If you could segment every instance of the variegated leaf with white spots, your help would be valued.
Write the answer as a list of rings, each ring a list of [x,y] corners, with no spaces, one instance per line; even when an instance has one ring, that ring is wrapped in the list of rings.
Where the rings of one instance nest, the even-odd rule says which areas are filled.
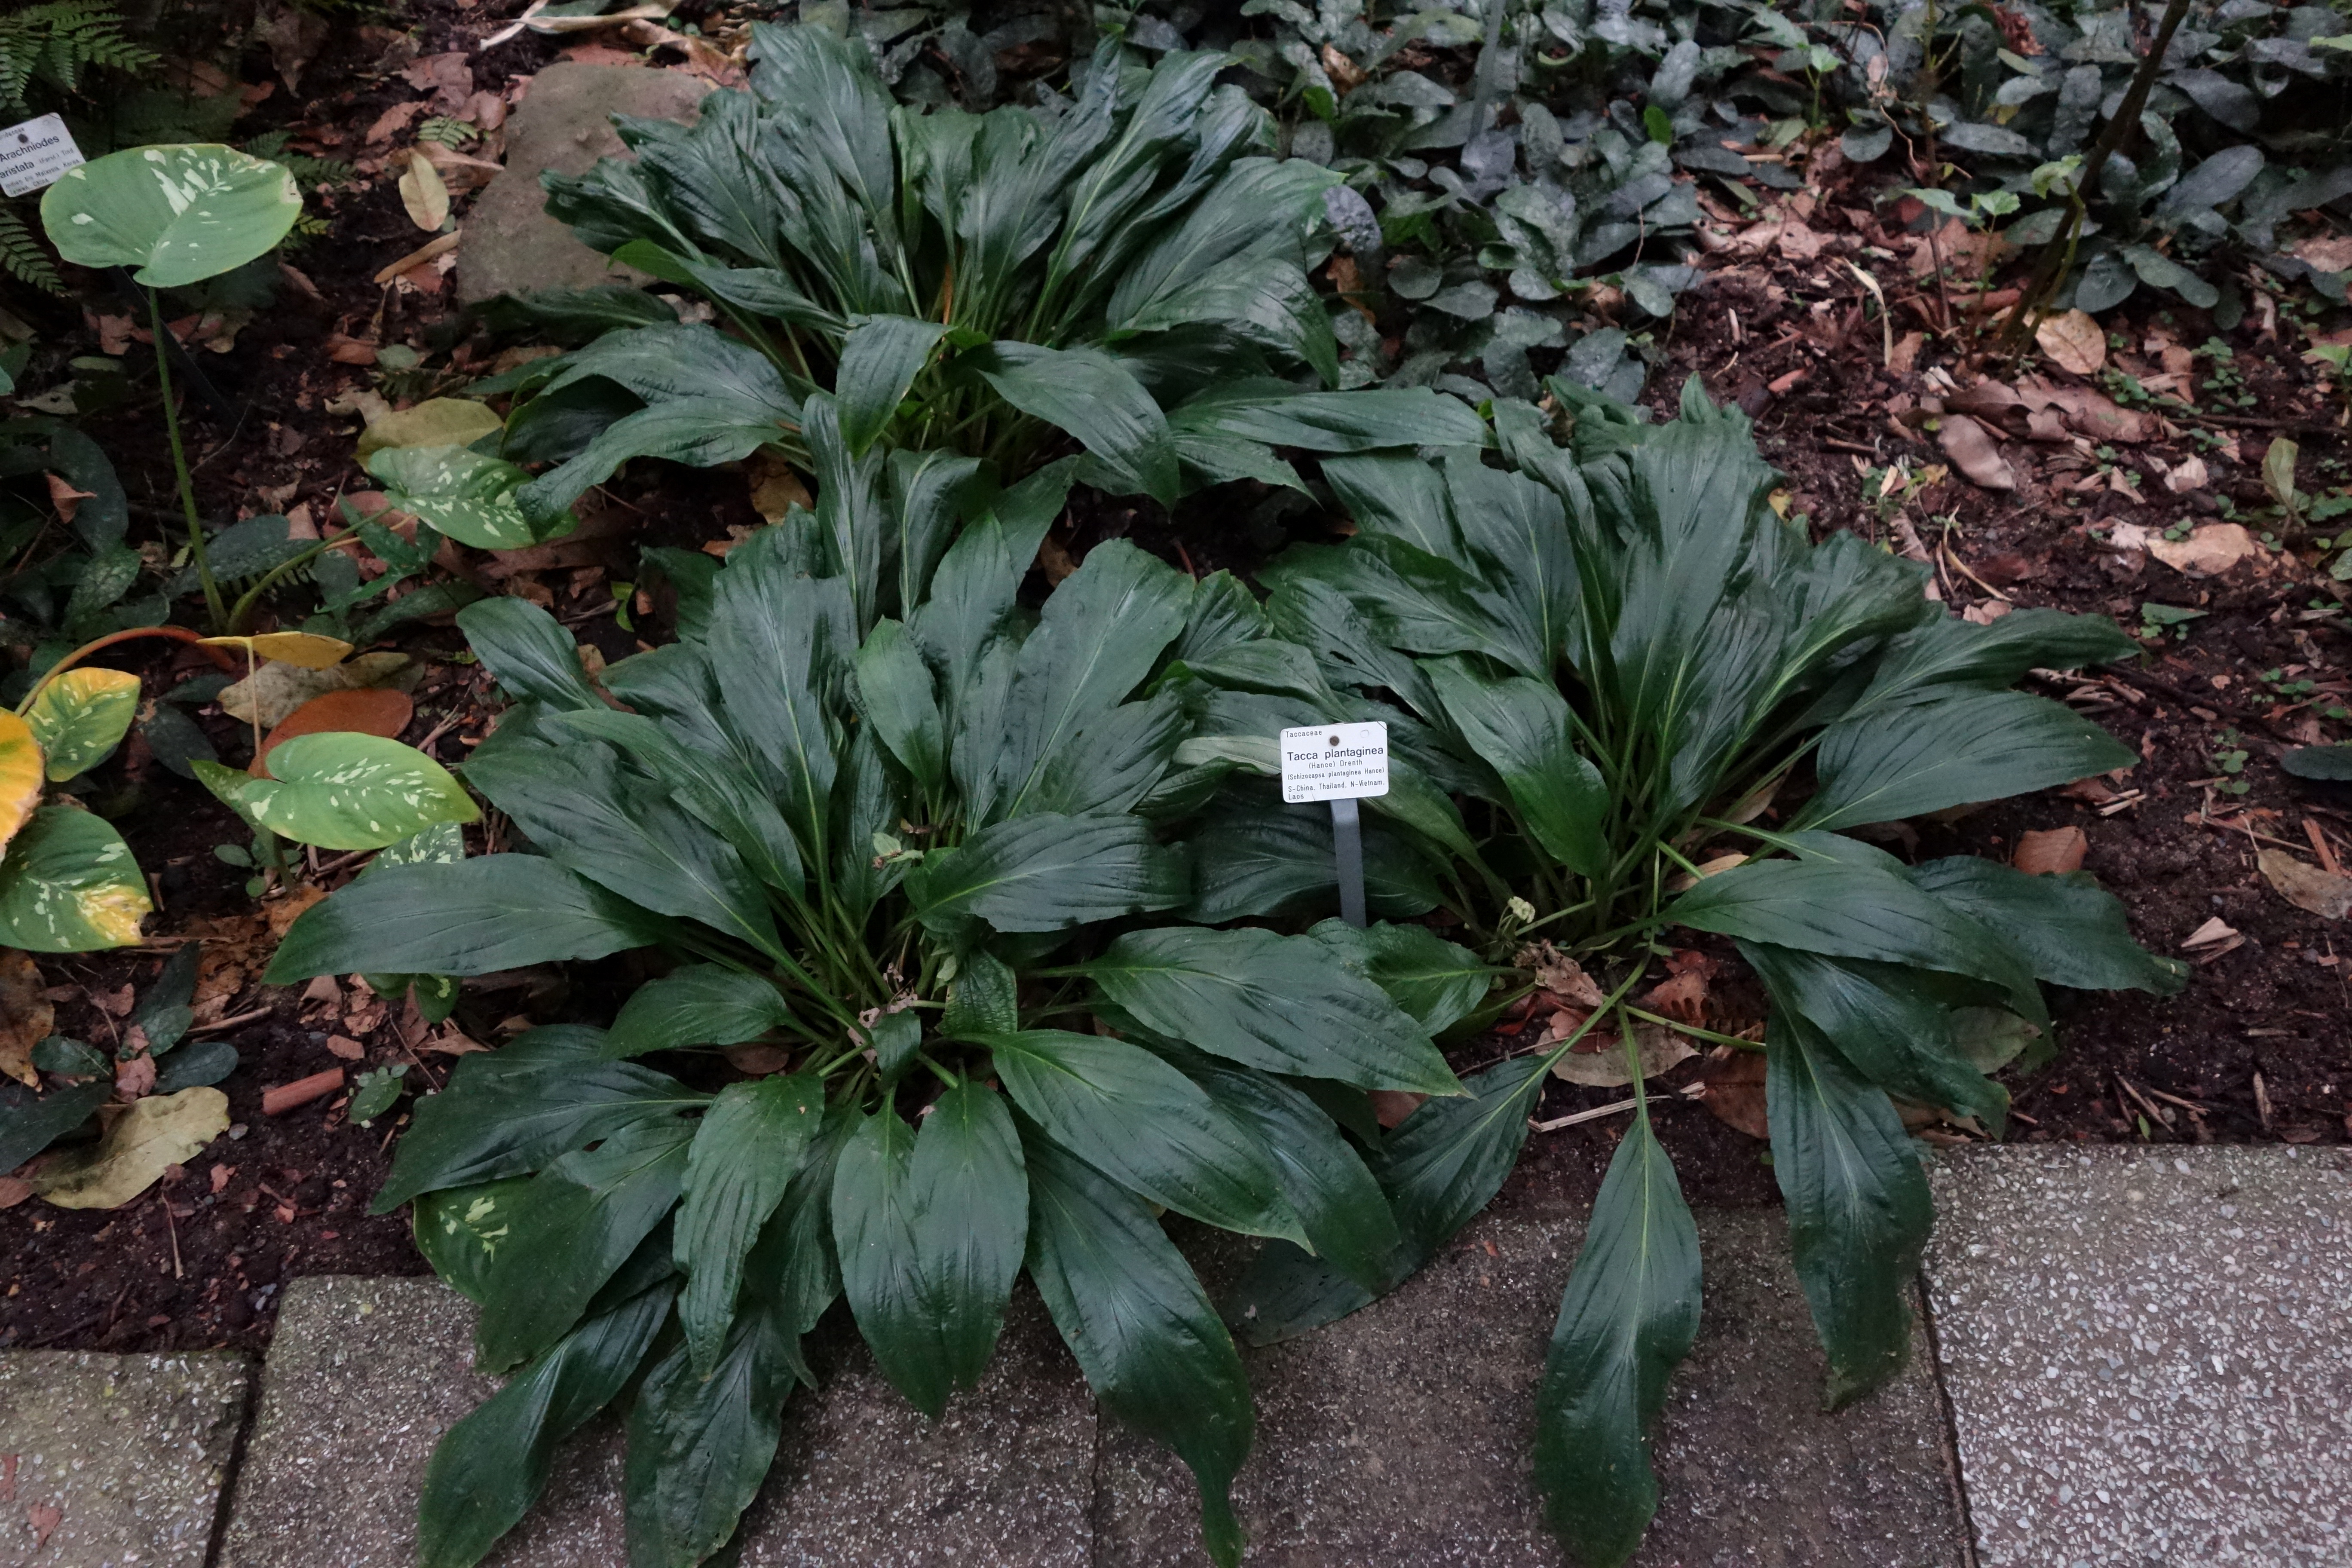
[[[513,496],[530,476],[515,465],[460,446],[445,446],[389,447],[375,451],[366,461],[367,471],[383,484],[394,508],[415,514],[447,537],[485,551],[526,548],[571,529],[571,513],[560,514],[558,529],[539,528],[524,516]]]
[[[457,779],[417,749],[379,736],[335,731],[297,737],[273,749],[268,759],[273,779],[251,779],[236,787],[236,804],[255,821],[282,837],[323,848],[347,850],[381,848],[412,837],[436,823],[467,823],[478,819],[479,811]]]
[[[284,166],[221,144],[141,146],[107,155],[69,171],[44,195],[40,209],[46,233],[67,260],[85,267],[132,267],[137,282],[156,289],[181,287],[226,273],[268,252],[283,239],[302,210],[293,174]]]
[[[125,946],[141,941],[140,921],[152,908],[144,879],[127,844],[109,822],[76,806],[40,807],[8,846],[5,860],[0,860],[0,943],[33,952],[70,952]]]
[[[123,670],[87,667],[69,670],[41,687],[24,716],[40,747],[48,780],[54,783],[71,779],[105,760],[121,741],[137,711],[141,690],[140,678]]]

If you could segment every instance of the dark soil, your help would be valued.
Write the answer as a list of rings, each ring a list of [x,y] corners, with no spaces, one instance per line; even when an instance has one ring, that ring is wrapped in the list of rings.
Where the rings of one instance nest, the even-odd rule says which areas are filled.
[[[1877,321],[1823,259],[1724,264],[1665,328],[1647,400],[1663,417],[1693,371],[1717,401],[1739,401],[1816,532],[1844,527],[1900,544],[1897,516],[1938,560],[1939,588],[1957,608],[2009,599],[2137,621],[2144,601],[2208,613],[2089,690],[2054,682],[2142,752],[2109,809],[2061,791],[2009,801],[1888,846],[1906,855],[2010,854],[2022,832],[2073,825],[2088,834],[2087,868],[2124,899],[2138,940],[2166,953],[2215,915],[2243,939],[2200,960],[2182,996],[2054,995],[2061,1050],[2053,1064],[2012,1077],[2020,1139],[2343,1142],[2352,1131],[2352,940],[2338,958],[2336,926],[2287,904],[2253,869],[2254,851],[2273,839],[2313,858],[2305,821],[2352,852],[2352,795],[2282,773],[2279,751],[2324,737],[2311,702],[2345,701],[2347,645],[2342,596],[2296,555],[2207,580],[2105,549],[2101,536],[2119,521],[2158,531],[2230,503],[2259,531],[2261,455],[2274,429],[2302,440],[2307,488],[2352,478],[2327,387],[2253,316],[2227,332],[2184,307],[2135,306],[2106,325],[2134,345],[2155,331],[2189,346],[2221,338],[2253,404],[2217,418],[2174,413],[2180,434],[2118,453],[2139,490],[2054,495],[2054,454],[2009,442],[2023,482],[2002,495],[1947,477],[1890,506],[1876,498],[1892,464],[1925,480],[1945,459],[1933,437],[1892,415],[1938,392],[1930,372],[1959,369],[1975,339],[1933,333],[1910,371],[1888,371]],[[158,938],[197,931],[252,964],[207,1016],[268,1012],[221,1032],[244,1058],[226,1083],[236,1127],[184,1173],[117,1212],[68,1212],[32,1200],[0,1212],[0,1346],[139,1350],[266,1343],[279,1287],[302,1273],[423,1273],[404,1215],[367,1216],[403,1116],[352,1126],[342,1093],[268,1118],[262,1091],[325,1070],[409,1062],[411,1080],[442,1081],[452,1060],[412,1011],[257,986],[278,892],[257,906],[212,847],[245,841],[226,810],[131,749],[100,775],[103,797],[159,886]],[[239,130],[298,123],[298,150],[362,163],[364,184],[314,202],[334,230],[290,257],[317,294],[291,288],[204,366],[236,411],[226,418],[188,400],[202,505],[215,518],[308,506],[319,521],[370,482],[349,460],[358,418],[327,407],[361,388],[404,404],[482,372],[501,345],[459,322],[448,297],[379,288],[373,273],[421,240],[363,133],[384,109],[414,99],[383,29],[338,26],[297,100],[280,88]],[[635,576],[638,543],[700,546],[757,523],[740,474],[637,466],[572,542],[517,565],[462,552],[456,564],[541,599],[610,660],[667,637],[667,606],[657,584],[615,606],[610,583]],[[1235,485],[1190,500],[1177,512],[1080,491],[1045,556],[1074,562],[1104,538],[1129,538],[1189,571],[1252,570],[1293,540],[1328,536],[1335,521],[1284,495]],[[1681,1093],[1708,1064],[1690,1062],[1653,1098],[1661,1131],[1693,1203],[1757,1205],[1777,1201],[1764,1145]],[[530,1020],[607,1016],[621,976],[518,974],[469,983],[454,1030],[488,1045]],[[453,761],[487,728],[478,671],[446,660],[463,642],[446,623],[405,626],[392,642],[428,665],[410,739]],[[119,1023],[96,999],[146,987],[171,944],[42,963],[62,1034],[106,1044]],[[1589,1198],[1625,1122],[1617,1114],[1532,1136],[1511,1188]],[[177,515],[151,404],[92,422],[123,474],[139,520]],[[1886,257],[1903,237],[1847,220],[1906,329],[1935,326],[1942,302]],[[419,54],[467,48],[495,26],[449,0],[424,0]],[[494,90],[556,57],[552,43],[529,37],[471,58],[477,86]],[[331,335],[427,350],[426,368],[397,376],[327,358]],[[2146,459],[2197,456],[2213,470],[2211,495],[2171,496]],[[1626,1092],[1550,1083],[1538,1119],[1612,1104]],[[250,754],[237,723],[208,710],[201,718],[227,761]],[[1487,1037],[1457,1053],[1457,1066],[1484,1066],[1519,1042]],[[145,670],[151,697],[174,681],[187,661],[158,656]],[[2282,697],[2273,688],[2302,678],[2320,689]]]

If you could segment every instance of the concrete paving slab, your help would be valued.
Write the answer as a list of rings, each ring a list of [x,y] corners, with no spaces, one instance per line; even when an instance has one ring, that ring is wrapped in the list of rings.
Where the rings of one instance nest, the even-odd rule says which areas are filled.
[[[1525,1205],[1483,1215],[1429,1268],[1390,1298],[1319,1332],[1247,1354],[1260,1416],[1256,1447],[1236,1486],[1236,1505],[1254,1539],[1249,1562],[1273,1568],[1457,1564],[1493,1568],[1561,1568],[1567,1558],[1543,1525],[1532,1479],[1533,1402],[1543,1352],[1582,1231],[1581,1213]],[[1663,1508],[1635,1563],[1664,1568],[1959,1568],[1964,1549],[1924,1336],[1910,1370],[1876,1397],[1832,1416],[1818,1410],[1822,1365],[1776,1211],[1712,1211],[1698,1215],[1708,1282],[1701,1338],[1675,1381],[1657,1443]],[[1190,1475],[1155,1448],[1106,1424],[1097,1529],[1104,1568],[1163,1568],[1201,1563]]]
[[[608,120],[612,113],[692,121],[712,84],[680,71],[633,67],[599,66],[566,61],[546,67],[534,77],[525,99],[507,122],[505,168],[480,194],[465,215],[456,271],[460,301],[471,304],[502,292],[583,288],[622,280],[646,281],[642,274],[612,267],[605,257],[580,243],[564,225],[544,213],[543,169],[574,175],[585,173],[599,158],[625,152]]]
[[[1032,1295],[1022,1293],[991,1376],[934,1427],[887,1387],[863,1352],[835,1334],[812,1348],[832,1372],[823,1394],[793,1398],[772,1484],[746,1517],[741,1568],[983,1563],[1013,1568],[1080,1568],[1091,1559],[1089,1512],[1096,1427],[1083,1384]],[[289,1286],[262,1387],[260,1407],[237,1487],[220,1568],[413,1568],[415,1508],[425,1466],[437,1438],[498,1385],[470,1370],[473,1306],[435,1280],[315,1277]],[[625,1563],[619,1429],[606,1422],[567,1447],[540,1505],[488,1560],[491,1568],[585,1568]]]
[[[2352,1563],[2352,1159],[2340,1151],[2288,1147],[2069,1148],[2021,1145],[1948,1155],[1934,1176],[1941,1219],[1928,1258],[1929,1290],[1981,1568],[2312,1568]]]
[[[210,1546],[249,1392],[251,1367],[241,1355],[218,1352],[131,1355],[19,1351],[0,1355],[0,1568],[201,1568]]]

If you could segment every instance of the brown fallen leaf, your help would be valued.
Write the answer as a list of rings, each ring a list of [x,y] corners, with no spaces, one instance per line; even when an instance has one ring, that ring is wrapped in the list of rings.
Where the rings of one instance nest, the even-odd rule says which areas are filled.
[[[2241,562],[2262,554],[2262,546],[2242,525],[2235,523],[2209,523],[2195,528],[2186,539],[2176,541],[2152,535],[2146,543],[2147,552],[2172,568],[2194,576],[2218,576]]]
[[[424,100],[415,100],[394,105],[385,110],[368,127],[363,139],[370,143],[387,142],[430,106]]]
[[[2063,412],[2069,425],[2079,434],[2098,440],[2137,445],[2163,432],[2160,417],[2142,410],[2126,409],[2102,394],[2086,387],[2058,384],[2040,376],[2024,376],[2017,384],[2017,392],[2029,409],[2057,408]]]
[[[28,953],[14,949],[0,950],[0,1073],[37,1090],[41,1080],[30,1059],[33,1048],[54,1031],[54,1007],[47,994],[36,965]]]
[[[1694,1025],[1702,1023],[1708,992],[1707,974],[1696,965],[1682,970],[1651,989],[1643,998],[1640,1005],[1646,1009]]]
[[[1965,415],[1947,414],[1942,420],[1938,437],[1944,452],[1968,479],[1981,489],[2012,491],[2018,486],[2014,469],[2000,455],[1991,437],[1977,420]]]
[[[137,1054],[119,1058],[115,1073],[116,1094],[124,1100],[135,1100],[152,1092],[157,1081],[157,1066],[152,1057],[142,1050]]]
[[[782,457],[764,447],[745,462],[745,473],[750,484],[751,500],[754,509],[770,523],[781,521],[793,508],[811,509],[814,503],[802,478]]]
[[[339,332],[329,335],[325,342],[327,356],[331,363],[361,366],[373,365],[377,362],[378,346]]]
[[[402,691],[386,689],[357,689],[323,693],[294,710],[270,731],[248,770],[254,777],[270,777],[266,761],[276,746],[299,736],[321,732],[355,732],[395,740],[414,718],[415,702]]]
[[[32,1195],[32,1187],[28,1182],[16,1177],[0,1176],[0,1210],[12,1208]]]
[[[2169,469],[2163,481],[2167,491],[2179,494],[2205,488],[2210,484],[2210,472],[2201,457],[2190,456]]]
[[[2078,308],[2042,320],[2036,331],[2036,342],[2056,365],[2073,374],[2086,377],[2095,375],[2104,367],[2106,358],[2105,337],[2094,318]]]
[[[1588,1087],[1620,1088],[1632,1082],[1632,1068],[1619,1037],[1594,1032],[1580,1042],[1580,1048],[1569,1050],[1550,1069],[1553,1077]],[[1647,1023],[1635,1025],[1635,1042],[1643,1078],[1653,1079],[1697,1054],[1686,1036]],[[1553,1027],[1560,1031],[1554,1038],[1565,1038],[1581,1020],[1581,1016],[1564,1011],[1554,1016]],[[1589,1051],[1580,1047],[1597,1044],[1599,1048]]]
[[[55,473],[47,473],[45,477],[51,503],[58,514],[60,521],[68,524],[74,521],[80,501],[94,498],[95,493],[76,489],[73,485]]]
[[[1769,1142],[1770,1136],[1766,1104],[1766,1059],[1763,1053],[1725,1047],[1728,1055],[1711,1059],[1702,1070],[1699,1081],[1704,1089],[1701,1101],[1709,1111],[1728,1125],[1754,1138]]]
[[[358,1041],[338,1034],[329,1036],[325,1043],[328,1050],[341,1059],[357,1061],[364,1059],[366,1053],[364,1046]]]
[[[304,884],[288,889],[284,896],[267,904],[264,910],[272,936],[282,940],[287,931],[300,915],[327,896],[327,889],[314,885]]]
[[[2209,918],[2181,942],[2183,950],[2210,946],[2238,938],[2241,934],[2219,916]]]
[[[2341,920],[2352,911],[2352,877],[2308,865],[2284,850],[2264,847],[2257,857],[2258,869],[2273,889],[2294,905],[2332,921]]]
[[[1549,941],[1539,941],[1524,945],[1514,957],[1515,964],[1532,974],[1538,987],[1570,1004],[1589,1010],[1601,1005],[1604,996],[1599,986],[1576,961],[1564,955]]]
[[[110,1016],[118,1018],[127,1016],[135,1004],[135,992],[132,986],[126,984],[110,991],[94,991],[89,993],[90,1000]]]
[[[2070,826],[2053,829],[2029,831],[2021,834],[2012,860],[2017,869],[2034,875],[2063,874],[2081,869],[2087,848],[2087,837],[2082,827]]]
[[[1411,1091],[1375,1089],[1368,1093],[1377,1120],[1383,1129],[1393,1130],[1410,1117],[1428,1097],[1422,1094]]]

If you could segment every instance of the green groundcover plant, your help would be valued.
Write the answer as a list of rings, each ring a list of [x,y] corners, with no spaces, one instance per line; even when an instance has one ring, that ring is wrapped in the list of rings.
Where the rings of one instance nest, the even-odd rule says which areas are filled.
[[[1122,542],[1099,546],[1033,616],[1014,594],[1070,481],[1068,462],[996,492],[977,458],[911,451],[850,458],[825,394],[803,405],[824,489],[819,506],[739,544],[711,584],[698,632],[585,679],[568,633],[520,600],[478,602],[458,622],[514,704],[463,771],[537,851],[373,869],[297,921],[272,963],[273,980],[367,969],[453,975],[653,947],[677,962],[626,999],[608,1029],[558,1025],[460,1064],[445,1091],[421,1101],[377,1207],[415,1201],[417,1240],[442,1274],[482,1304],[477,1364],[515,1377],[442,1441],[421,1501],[420,1561],[433,1568],[475,1563],[530,1506],[562,1437],[608,1403],[627,1407],[627,1535],[636,1568],[698,1563],[725,1545],[772,1461],[804,1334],[843,1296],[886,1376],[928,1414],[981,1376],[1024,1267],[1105,1406],[1178,1452],[1200,1478],[1206,1543],[1228,1565],[1242,1550],[1226,1489],[1251,1442],[1252,1408],[1234,1345],[1155,1210],[1303,1247],[1377,1286],[1398,1232],[1359,1147],[1379,1142],[1363,1090],[1462,1091],[1430,1039],[1481,1002],[1494,972],[1421,926],[1220,931],[1165,923],[1193,892],[1182,821],[1230,764],[1180,758],[1202,687],[1187,668],[1262,636],[1255,605],[1228,575],[1195,582]],[[741,1077],[719,1051],[759,1045],[775,1071]]]
[[[1827,1354],[1832,1406],[1876,1386],[1903,1364],[1911,1332],[1907,1289],[1933,1218],[1920,1159],[1890,1096],[2000,1131],[2008,1096],[1987,1074],[2051,1026],[2040,984],[2172,992],[2185,972],[2130,941],[2120,905],[2084,874],[2036,877],[1972,856],[1908,864],[1853,831],[2043,787],[2132,763],[2134,753],[2062,703],[2008,689],[2027,671],[2121,658],[2135,645],[2107,621],[2029,609],[1974,626],[1923,596],[1926,571],[1842,532],[1817,545],[1775,515],[1745,417],[1686,390],[1680,419],[1658,427],[1559,380],[1552,393],[1580,415],[1572,459],[1527,404],[1496,405],[1496,436],[1516,473],[1465,449],[1434,463],[1383,458],[1331,459],[1323,471],[1359,530],[1345,545],[1297,547],[1267,571],[1272,622],[1293,641],[1239,644],[1193,666],[1194,678],[1219,686],[1192,747],[1249,763],[1259,738],[1292,725],[1383,718],[1392,753],[1387,852],[1421,864],[1391,876],[1391,913],[1446,898],[1499,955],[1533,936],[1589,968],[1597,1004],[1570,1037],[1471,1077],[1469,1097],[1428,1101],[1384,1141],[1376,1159],[1401,1230],[1391,1279],[1414,1270],[1494,1194],[1519,1152],[1547,1069],[1594,1027],[1616,1034],[1638,1087],[1643,1037],[1675,1023],[1630,1001],[1675,930],[1731,937],[1772,998],[1765,1051],[1774,1170],[1786,1201],[1794,1258]],[[1644,1433],[1698,1327],[1701,1268],[1695,1228],[1643,1100],[1609,1169],[1567,1289],[1538,1401],[1537,1474],[1553,1527],[1584,1562],[1614,1564],[1633,1552],[1657,1504]],[[1243,1281],[1229,1317],[1255,1342],[1277,1339],[1363,1305],[1375,1292],[1277,1240]],[[1297,820],[1253,782],[1227,785],[1235,822]]]
[[[1346,452],[1470,437],[1467,412],[1423,388],[1360,400],[1313,392],[1339,376],[1328,308],[1307,278],[1334,175],[1312,163],[1271,158],[1272,121],[1237,89],[1215,85],[1226,56],[1174,51],[1147,70],[1108,42],[1051,110],[923,110],[894,105],[865,47],[812,26],[756,26],[750,90],[709,94],[696,126],[620,119],[635,160],[608,159],[576,179],[549,174],[550,208],[590,245],[707,302],[725,326],[680,321],[656,296],[614,288],[530,302],[537,320],[630,321],[573,353],[534,363],[499,385],[521,393],[504,441],[507,458],[561,464],[515,492],[525,514],[550,518],[633,457],[717,465],[769,447],[806,463],[803,402],[816,391],[836,396],[843,447],[857,458],[879,441],[983,456],[1017,478],[1064,432],[1087,448],[1087,482],[1169,502],[1202,484],[1244,477],[1297,485],[1273,446]]]

